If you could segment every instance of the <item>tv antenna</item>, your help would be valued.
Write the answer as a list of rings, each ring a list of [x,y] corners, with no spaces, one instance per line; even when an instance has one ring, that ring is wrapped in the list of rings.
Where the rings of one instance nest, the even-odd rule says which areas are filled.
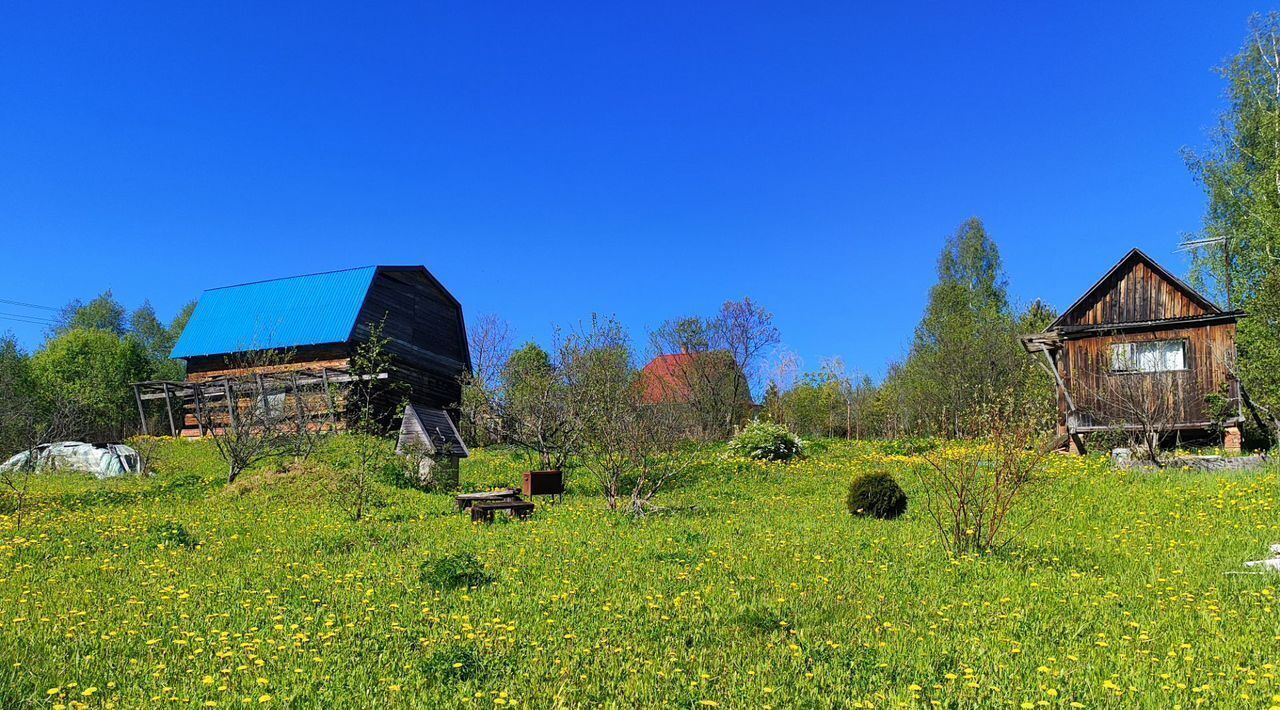
[[[1223,275],[1223,283],[1227,310],[1231,309],[1232,278],[1231,276],[1230,235],[1198,239],[1184,241],[1177,247],[1176,251],[1190,251],[1201,248],[1221,244],[1222,246],[1223,264],[1224,268]]]

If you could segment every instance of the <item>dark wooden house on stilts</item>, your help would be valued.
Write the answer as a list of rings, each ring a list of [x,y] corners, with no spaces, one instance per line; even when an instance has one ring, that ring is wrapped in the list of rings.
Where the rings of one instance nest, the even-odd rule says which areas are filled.
[[[1022,336],[1023,345],[1032,356],[1040,360],[1057,384],[1059,417],[1058,430],[1073,451],[1085,451],[1089,433],[1119,431],[1165,438],[1221,436],[1226,450],[1240,450],[1241,400],[1239,383],[1235,376],[1235,324],[1244,313],[1221,309],[1135,248],[1041,333]]]

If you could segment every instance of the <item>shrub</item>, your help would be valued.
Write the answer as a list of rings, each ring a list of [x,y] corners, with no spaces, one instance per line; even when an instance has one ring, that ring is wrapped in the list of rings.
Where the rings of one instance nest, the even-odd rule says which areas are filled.
[[[729,444],[730,451],[754,459],[772,461],[788,461],[803,455],[803,442],[783,425],[753,419]]]
[[[422,564],[420,571],[420,580],[432,588],[441,591],[483,586],[493,581],[494,577],[486,571],[481,562],[472,554],[464,552],[433,557]]]
[[[199,544],[199,540],[179,523],[171,521],[166,522],[152,526],[149,531],[156,545],[170,548],[177,547],[192,549]]]
[[[892,476],[884,472],[873,472],[858,477],[849,486],[847,505],[850,513],[854,515],[869,516],[879,519],[893,519],[899,517],[906,511],[908,499],[905,493]]]
[[[485,658],[472,647],[454,644],[438,650],[429,657],[425,666],[436,676],[443,679],[461,681],[469,680],[481,675]]]
[[[887,441],[881,444],[881,451],[887,455],[910,456],[918,456],[930,453],[938,449],[942,443],[939,439],[927,437],[916,437],[903,439]]]

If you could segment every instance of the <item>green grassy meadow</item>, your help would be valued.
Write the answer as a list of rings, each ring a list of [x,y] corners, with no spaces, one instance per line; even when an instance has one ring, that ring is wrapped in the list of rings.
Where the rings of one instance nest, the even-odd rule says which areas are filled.
[[[533,520],[478,526],[453,511],[451,496],[388,487],[369,520],[349,521],[306,474],[255,472],[230,489],[221,482],[222,465],[206,441],[167,444],[153,478],[103,481],[72,475],[43,476],[35,484],[36,510],[20,532],[0,516],[0,707],[455,707],[459,706],[745,708],[777,707],[1267,707],[1280,704],[1278,576],[1230,574],[1280,540],[1276,473],[1131,473],[1114,471],[1098,458],[1054,458],[1022,537],[999,554],[949,559],[918,505],[897,521],[856,520],[842,507],[846,485],[858,472],[888,466],[912,494],[911,460],[875,443],[822,442],[810,459],[791,464],[762,464],[704,451],[694,479],[660,499],[667,510],[639,520],[609,513],[580,476],[561,505],[540,504]],[[453,552],[471,552],[493,580],[477,588],[437,591],[423,579],[422,563]],[[478,452],[462,466],[464,489],[514,483],[525,464],[506,452]]]

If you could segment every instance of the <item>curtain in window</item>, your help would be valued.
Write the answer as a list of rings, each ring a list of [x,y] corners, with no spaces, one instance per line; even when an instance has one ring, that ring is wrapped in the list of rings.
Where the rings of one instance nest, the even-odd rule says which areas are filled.
[[[1112,344],[1112,370],[1119,372],[1161,372],[1185,369],[1185,342],[1180,340],[1137,343]]]

